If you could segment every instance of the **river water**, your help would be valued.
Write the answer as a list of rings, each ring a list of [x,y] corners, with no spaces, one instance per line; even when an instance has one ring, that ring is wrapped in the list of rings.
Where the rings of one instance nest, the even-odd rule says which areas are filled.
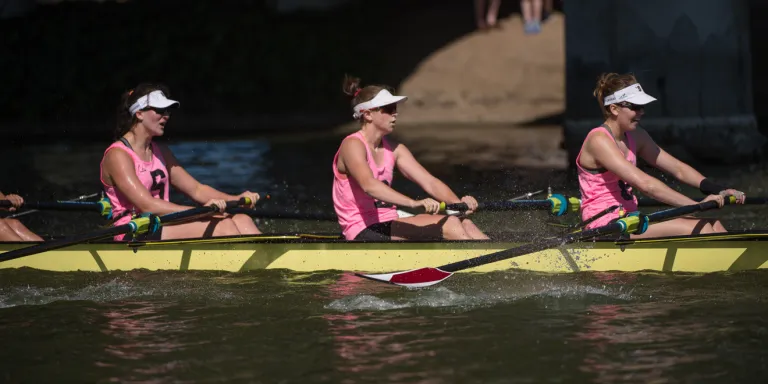
[[[250,273],[170,272],[53,273],[28,270],[0,270],[0,380],[7,382],[78,382],[189,383],[207,382],[288,383],[448,383],[633,382],[642,383],[711,382],[715,383],[764,382],[768,377],[768,355],[762,343],[768,341],[768,274],[763,272],[709,274],[591,273],[548,275],[518,272],[458,275],[437,286],[418,290],[403,289],[360,279],[347,272],[296,273],[277,269]],[[247,188],[271,194],[263,206],[298,211],[330,210],[331,161],[340,137],[320,136],[302,140],[286,138],[175,142],[171,146],[181,162],[198,180],[231,193]],[[31,200],[60,199],[98,191],[98,163],[107,144],[63,142],[4,148],[3,192],[21,192]],[[457,191],[475,194],[479,200],[507,198],[552,186],[555,192],[576,192],[566,170],[521,169],[488,171],[431,164],[427,166]],[[22,219],[33,231],[56,235],[89,231],[102,223],[92,214],[35,213]],[[768,183],[766,166],[759,164],[735,169],[706,167],[706,173],[737,184],[753,196],[763,195]],[[532,213],[475,215],[481,228],[500,230],[547,228],[544,215]],[[716,213],[731,228],[765,228],[764,207],[728,208]],[[259,227],[268,232],[338,231],[332,222],[259,220]],[[418,197],[417,188],[400,177],[395,184]]]

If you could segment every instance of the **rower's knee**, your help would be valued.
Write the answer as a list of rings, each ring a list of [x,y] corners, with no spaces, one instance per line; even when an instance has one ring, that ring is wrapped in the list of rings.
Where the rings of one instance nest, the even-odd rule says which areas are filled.
[[[443,225],[443,235],[445,239],[452,240],[465,240],[471,238],[467,233],[461,220],[454,216],[448,216],[445,221]]]
[[[482,232],[471,220],[465,218],[465,219],[461,220],[462,225],[467,235],[476,240],[486,240],[490,238]]]
[[[261,233],[251,217],[245,214],[235,214],[231,219],[235,224],[240,234],[259,234]]]
[[[4,219],[4,220],[9,227],[15,229],[22,227],[23,227],[23,224],[19,221],[17,219],[9,218]]]
[[[0,241],[19,241],[23,240],[20,237],[8,222],[14,219],[0,219]]]
[[[217,230],[219,236],[230,236],[239,235],[240,233],[235,222],[231,218],[222,219],[217,226]]]
[[[719,232],[717,233],[727,232],[727,231],[723,225],[720,221],[721,220],[715,220],[711,225],[714,233],[715,232]]]

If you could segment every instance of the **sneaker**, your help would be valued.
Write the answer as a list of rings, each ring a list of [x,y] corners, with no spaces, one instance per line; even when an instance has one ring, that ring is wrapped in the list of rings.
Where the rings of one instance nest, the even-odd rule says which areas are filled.
[[[541,26],[540,22],[536,21],[532,21],[530,22],[526,22],[524,26],[524,30],[525,34],[538,34],[541,30]]]

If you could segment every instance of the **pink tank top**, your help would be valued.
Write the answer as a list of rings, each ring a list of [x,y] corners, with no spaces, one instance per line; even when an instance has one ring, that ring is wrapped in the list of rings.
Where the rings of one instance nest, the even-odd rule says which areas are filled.
[[[582,167],[579,160],[583,146],[576,159],[577,170],[582,200],[581,205],[581,216],[583,221],[591,218],[607,208],[616,205],[621,205],[626,213],[633,212],[638,209],[637,199],[632,192],[632,187],[621,179],[615,174],[605,169],[589,170]],[[628,149],[625,159],[636,166],[636,144],[630,133],[626,132],[626,140]],[[619,208],[603,216],[586,226],[588,229],[605,225],[619,216]],[[604,125],[591,130],[585,139],[585,144],[589,136],[599,132],[603,132],[613,139],[612,133]]]
[[[103,171],[104,159],[109,151],[115,148],[122,150],[129,154],[133,161],[136,174],[142,185],[150,192],[153,197],[169,201],[169,186],[168,171],[166,167],[164,159],[159,147],[155,142],[151,143],[152,149],[152,160],[147,162],[143,160],[130,148],[120,141],[118,141],[109,146],[104,152],[104,156],[100,165],[101,170],[100,175],[101,182],[107,197],[108,197],[112,206],[112,216],[117,219],[114,223],[115,226],[124,224],[128,222],[132,219],[132,213],[140,214],[141,212],[131,203],[129,199],[113,186],[107,185],[101,177]],[[124,235],[118,235],[114,239],[118,241],[123,240]]]
[[[396,207],[376,200],[364,192],[361,186],[354,180],[339,172],[337,165],[340,149],[334,157],[333,164],[334,179],[332,191],[334,206],[342,232],[347,240],[352,240],[362,231],[369,226],[378,223],[392,221],[398,218]],[[383,166],[378,166],[366,141],[361,131],[348,135],[344,140],[352,138],[360,140],[365,145],[367,162],[371,171],[376,179],[390,186],[392,185],[395,162],[394,154],[386,138],[382,138],[383,155]]]

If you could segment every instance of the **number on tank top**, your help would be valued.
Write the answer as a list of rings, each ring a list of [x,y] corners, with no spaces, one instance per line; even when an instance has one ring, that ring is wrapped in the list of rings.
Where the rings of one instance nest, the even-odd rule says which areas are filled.
[[[626,200],[632,200],[632,195],[629,190],[630,186],[625,182],[622,180],[618,180],[618,185],[621,191],[621,196]]]
[[[386,203],[379,200],[374,199],[374,206],[377,208],[384,208],[395,207],[395,205],[393,204]],[[389,186],[389,184],[387,180],[381,180],[385,185]]]
[[[156,169],[149,173],[152,177],[153,182],[150,191],[158,191],[161,200],[165,198],[164,194],[166,174],[164,173],[162,169]]]

